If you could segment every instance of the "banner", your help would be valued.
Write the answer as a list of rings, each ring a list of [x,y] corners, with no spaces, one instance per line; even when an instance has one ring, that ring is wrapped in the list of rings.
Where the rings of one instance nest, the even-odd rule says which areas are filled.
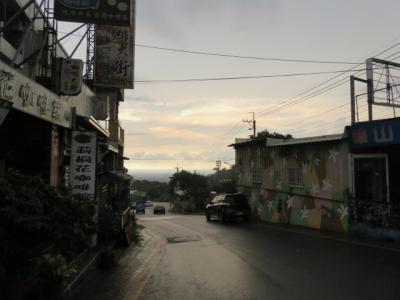
[[[67,101],[59,97],[51,91],[48,90],[38,83],[25,76],[1,61],[0,62],[0,99],[8,101],[13,104],[13,109],[15,109],[63,127],[70,128],[71,126],[71,101]]]
[[[134,28],[132,27],[131,27],[96,25],[96,38],[95,67],[94,82],[96,86],[101,86],[119,88],[133,88],[134,72]]]
[[[105,24],[123,26],[130,26],[132,23],[132,17],[134,14],[134,6],[131,0],[54,0],[54,16],[58,20],[87,23],[98,24]]]
[[[72,194],[94,195],[95,193],[96,158],[96,132],[78,131],[73,131],[72,135],[71,158],[71,176]]]

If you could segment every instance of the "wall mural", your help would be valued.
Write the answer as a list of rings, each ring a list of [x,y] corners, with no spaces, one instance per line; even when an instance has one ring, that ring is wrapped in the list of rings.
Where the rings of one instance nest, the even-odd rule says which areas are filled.
[[[340,143],[332,143],[299,145],[295,147],[270,147],[265,154],[265,166],[263,174],[263,181],[260,187],[253,187],[250,195],[245,187],[242,192],[247,193],[250,198],[253,209],[259,218],[264,221],[304,226],[313,228],[345,232],[348,227],[348,217],[349,213],[345,193],[346,184],[343,177],[343,161],[347,154],[341,155],[339,149]],[[300,168],[304,179],[304,185],[300,187],[288,186],[288,168]],[[248,169],[241,178],[250,183],[251,178]],[[243,160],[248,161],[249,158]]]

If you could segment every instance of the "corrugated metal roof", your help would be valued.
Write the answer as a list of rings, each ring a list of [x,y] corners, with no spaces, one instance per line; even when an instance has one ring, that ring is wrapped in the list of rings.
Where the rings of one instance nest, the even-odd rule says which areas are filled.
[[[335,134],[331,135],[327,135],[311,137],[292,139],[279,140],[277,139],[269,139],[267,138],[266,146],[269,147],[281,146],[299,144],[303,144],[321,142],[340,140],[344,139],[344,135],[342,134]]]

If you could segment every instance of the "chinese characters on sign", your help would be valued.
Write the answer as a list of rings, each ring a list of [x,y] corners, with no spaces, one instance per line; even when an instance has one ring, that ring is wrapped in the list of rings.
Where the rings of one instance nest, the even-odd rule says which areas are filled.
[[[94,81],[95,79],[95,85],[100,86],[123,88],[133,88],[134,60],[134,29],[130,27],[114,26],[96,25],[96,37],[95,70]]]
[[[83,61],[78,59],[68,59],[60,58],[58,62],[59,71],[60,73],[58,85],[58,90],[60,94],[69,95],[77,95],[80,93],[82,86]]]
[[[72,135],[71,166],[71,173],[72,193],[75,194],[94,195],[95,193],[96,155],[96,133],[94,132],[74,131]]]
[[[11,103],[14,109],[30,114],[50,122],[67,128],[71,127],[71,104],[60,98],[52,92],[46,89],[42,86],[21,74],[0,61],[0,99]]]
[[[131,25],[131,20],[134,14],[132,0],[55,0],[54,7],[55,18],[59,20],[99,24],[109,24],[125,26]]]

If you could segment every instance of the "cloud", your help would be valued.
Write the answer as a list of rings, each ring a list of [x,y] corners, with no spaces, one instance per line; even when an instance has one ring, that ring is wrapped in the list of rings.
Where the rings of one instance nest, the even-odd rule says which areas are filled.
[[[128,121],[137,122],[142,120],[143,119],[137,116],[139,112],[135,109],[126,109],[126,108],[119,111],[119,119],[123,121]]]
[[[189,140],[200,139],[204,139],[209,138],[209,135],[201,133],[186,129],[181,129],[166,127],[154,127],[149,129],[149,130],[152,134],[157,136],[160,137],[177,138]]]

